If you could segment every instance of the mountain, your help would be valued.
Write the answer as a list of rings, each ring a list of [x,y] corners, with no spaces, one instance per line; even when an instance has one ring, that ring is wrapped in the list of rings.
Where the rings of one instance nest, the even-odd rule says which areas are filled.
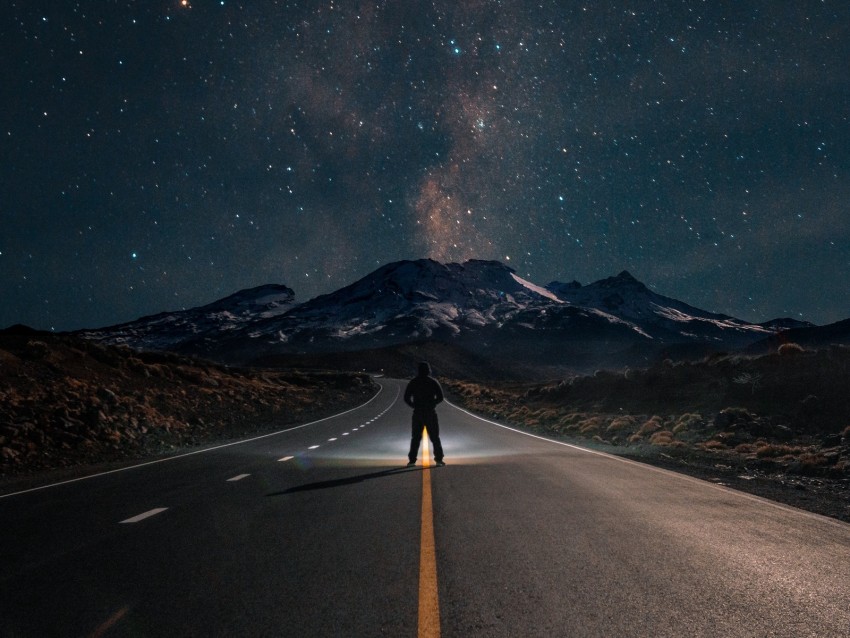
[[[518,362],[531,358],[546,366],[569,360],[575,365],[587,359],[600,360],[650,338],[637,325],[593,308],[583,308],[562,301],[550,291],[518,277],[512,269],[498,262],[473,260],[460,264],[444,264],[428,259],[390,263],[347,287],[296,306],[280,316],[259,319],[215,338],[194,338],[181,347],[216,360],[246,362],[276,354],[317,354],[385,348],[429,339],[455,344],[504,368],[504,360]]]
[[[218,338],[247,324],[286,313],[295,305],[293,289],[280,285],[265,285],[241,291],[207,305],[185,310],[161,313],[118,325],[101,329],[80,331],[80,335],[88,339],[115,345],[122,344],[145,350],[192,350],[186,345],[198,340]]]
[[[383,359],[397,361],[388,349],[404,348],[412,343],[444,342],[454,363],[465,355],[500,369],[526,366],[557,369],[589,369],[607,366],[639,365],[673,353],[694,355],[746,346],[785,329],[810,327],[788,319],[756,325],[729,316],[708,312],[653,292],[627,272],[586,285],[554,282],[543,288],[520,277],[509,267],[497,261],[470,260],[462,264],[420,260],[389,263],[346,287],[299,304],[294,301],[294,292],[283,286],[263,286],[240,292],[201,308],[156,315],[125,324],[81,333],[86,338],[112,343],[124,343],[135,348],[176,350],[230,363],[280,362],[282,357],[320,357],[324,362],[338,353],[380,353]],[[345,355],[355,365],[358,355]],[[372,364],[364,354],[363,366]]]
[[[549,323],[547,315],[586,315],[640,333],[636,327],[592,309],[571,308],[552,293],[517,276],[513,270],[499,262],[474,260],[459,264],[442,264],[432,260],[423,259],[388,264],[360,280],[331,294],[318,297],[293,309],[285,315],[255,323],[252,329],[256,334],[275,334],[283,342],[315,347],[336,349],[341,342],[405,342],[413,339],[454,337],[490,327],[501,328],[512,326],[542,327],[531,324]]]
[[[812,325],[788,319],[762,324],[752,324],[730,316],[705,311],[668,297],[653,292],[627,272],[623,271],[618,275],[584,286],[574,282],[567,284],[552,282],[546,288],[562,300],[575,305],[600,310],[640,326],[645,333],[659,342],[682,343],[694,341],[702,343],[715,343],[724,348],[737,348],[774,334],[777,330]]]

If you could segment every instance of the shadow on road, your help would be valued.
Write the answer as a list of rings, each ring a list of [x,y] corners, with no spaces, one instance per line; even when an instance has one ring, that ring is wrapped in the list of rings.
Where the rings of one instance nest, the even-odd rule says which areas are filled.
[[[354,484],[368,480],[406,473],[420,471],[433,468],[427,468],[418,466],[409,468],[395,468],[387,470],[357,475],[345,478],[309,483],[292,487],[282,491],[268,494],[265,496],[280,496],[299,492],[325,489]]]

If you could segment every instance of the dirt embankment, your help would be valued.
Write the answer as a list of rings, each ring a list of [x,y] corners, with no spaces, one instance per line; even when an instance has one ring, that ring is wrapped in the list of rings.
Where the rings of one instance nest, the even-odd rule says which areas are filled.
[[[808,352],[792,345],[773,355],[758,357],[718,356],[694,363],[664,363],[649,369],[598,373],[547,384],[485,386],[461,381],[446,384],[458,401],[478,413],[551,436],[569,438],[613,453],[656,464],[844,520],[850,520],[850,385],[850,348],[836,347],[822,352]]]
[[[166,353],[142,353],[120,347],[104,347],[74,337],[23,333],[0,333],[0,477],[109,461],[119,461],[166,453],[181,447],[204,444],[310,420],[365,402],[376,390],[368,376],[350,373],[312,373],[236,370]]]

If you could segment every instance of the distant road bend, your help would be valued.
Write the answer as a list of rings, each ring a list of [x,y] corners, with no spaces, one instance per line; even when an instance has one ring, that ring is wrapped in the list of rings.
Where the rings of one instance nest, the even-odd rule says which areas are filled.
[[[448,403],[438,407],[447,467],[431,467],[427,446],[420,466],[405,469],[410,414],[398,397],[403,381],[381,379],[382,392],[362,407],[301,427],[89,478],[0,497],[0,633],[1,637],[88,636],[740,636],[850,636],[850,525],[687,477],[513,430],[478,418]]]

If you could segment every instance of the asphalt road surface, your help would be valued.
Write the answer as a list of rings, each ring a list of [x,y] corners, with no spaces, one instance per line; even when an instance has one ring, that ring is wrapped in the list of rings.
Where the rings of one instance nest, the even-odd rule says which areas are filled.
[[[849,525],[665,471],[524,434],[477,418],[445,403],[439,409],[447,467],[428,466],[405,467],[410,412],[400,399],[401,381],[381,380],[383,390],[367,405],[331,418],[267,436],[27,492],[0,494],[0,633],[1,637],[92,636],[723,636],[850,636],[850,529]]]

